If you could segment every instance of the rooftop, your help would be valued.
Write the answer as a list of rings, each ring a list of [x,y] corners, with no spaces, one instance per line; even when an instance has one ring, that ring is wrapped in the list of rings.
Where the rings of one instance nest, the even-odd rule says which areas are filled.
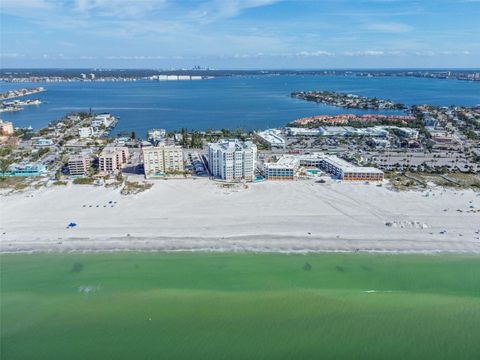
[[[277,130],[271,129],[269,130],[261,131],[256,134],[261,137],[271,144],[283,145],[285,144],[285,140],[277,134]]]
[[[352,172],[367,173],[365,172],[372,173],[376,173],[380,174],[384,172],[376,168],[370,167],[360,167],[350,163],[334,155],[326,155],[325,157],[324,155],[324,160],[333,165],[339,168],[344,172]]]
[[[300,160],[298,156],[290,155],[284,155],[276,162],[270,162],[263,164],[266,166],[271,169],[275,168],[279,169],[283,169],[287,168],[294,169],[300,166]]]
[[[239,150],[247,150],[251,149],[256,148],[256,144],[255,146],[251,141],[246,141],[244,142],[237,139],[223,139],[216,143],[209,143],[208,146],[213,149],[226,151],[227,150],[234,151]]]

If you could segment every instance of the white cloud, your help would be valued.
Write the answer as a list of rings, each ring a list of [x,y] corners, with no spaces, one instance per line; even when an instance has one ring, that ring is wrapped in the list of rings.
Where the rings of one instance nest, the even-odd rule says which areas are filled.
[[[127,18],[134,18],[141,17],[160,11],[165,6],[166,2],[165,0],[141,0],[137,1],[125,0],[75,0],[75,5],[74,7],[76,11],[84,15],[92,15],[113,18],[118,18],[122,19]]]
[[[11,59],[20,58],[25,57],[25,55],[17,53],[0,53],[0,58]]]
[[[366,51],[361,55],[368,56],[384,56],[385,54],[385,52],[383,51],[373,51],[369,50],[371,51]]]
[[[316,51],[312,51],[314,52],[308,51],[302,51],[296,54],[297,56],[306,57],[317,57],[330,56],[334,56],[335,54],[331,52],[320,50]]]
[[[469,55],[472,53],[468,50],[459,51],[457,50],[444,50],[438,51],[428,50],[425,50],[421,51],[416,51],[412,53],[413,55],[420,56],[428,57],[441,56],[462,56]]]
[[[71,0],[0,0],[0,10],[1,14],[16,16],[2,26],[2,33],[9,34],[3,44],[3,58],[16,56],[28,47],[28,58],[41,59],[44,53],[50,60],[72,58],[89,60],[88,55],[94,55],[96,59],[124,60],[225,59],[261,59],[265,61],[275,57],[287,63],[349,61],[341,57],[366,57],[362,61],[380,61],[379,57],[406,57],[438,57],[469,56],[471,60],[478,55],[478,36],[474,29],[469,32],[463,28],[444,29],[445,39],[439,40],[440,31],[434,28],[422,33],[423,25],[415,19],[415,28],[397,19],[408,19],[398,11],[417,11],[403,6],[392,9],[373,9],[360,5],[366,1],[327,0],[332,2],[341,1],[343,6],[337,6],[334,14],[305,14],[306,19],[279,12],[283,19],[269,18],[264,13],[253,17],[247,16],[261,8],[271,6],[272,14],[276,15],[274,5],[282,1],[290,1],[290,6],[297,1],[290,0]],[[36,36],[21,34],[26,29]],[[22,26],[10,26],[16,20]],[[321,0],[317,8],[321,10]]]
[[[2,0],[0,5],[2,12],[7,11],[31,9],[45,9],[52,8],[53,4],[48,2],[45,0]]]
[[[383,56],[387,55],[387,53],[383,51],[377,50],[368,50],[364,51],[354,51],[356,52],[348,51],[343,53],[343,55],[348,56]]]
[[[407,24],[394,22],[388,22],[384,23],[371,23],[366,25],[365,27],[370,30],[377,31],[375,32],[394,33],[404,33],[409,32],[414,29],[413,28]]]
[[[189,13],[190,17],[201,21],[207,23],[213,22],[218,20],[236,17],[243,11],[248,9],[262,7],[272,5],[284,0],[213,0],[206,3]]]
[[[118,55],[114,56],[107,56],[106,59],[111,60],[160,60],[167,59],[167,57],[159,55],[154,56],[136,55]]]

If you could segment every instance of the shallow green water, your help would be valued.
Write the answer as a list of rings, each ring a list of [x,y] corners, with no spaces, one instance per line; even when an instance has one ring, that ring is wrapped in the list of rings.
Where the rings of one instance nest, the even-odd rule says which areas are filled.
[[[118,253],[114,254],[69,254],[1,255],[1,359],[313,359],[363,358],[372,359],[480,359],[480,257],[464,256],[377,255],[349,254],[283,255],[279,254]]]

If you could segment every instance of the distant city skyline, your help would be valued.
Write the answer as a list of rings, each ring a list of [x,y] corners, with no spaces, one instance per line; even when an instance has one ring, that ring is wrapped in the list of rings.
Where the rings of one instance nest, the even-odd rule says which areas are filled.
[[[139,0],[2,0],[0,4],[0,64],[1,68],[50,67],[78,68],[188,68],[199,66],[220,69],[273,69],[424,68],[480,68],[480,0],[461,0],[457,1],[437,0],[416,1],[406,0],[327,0],[323,1],[305,0]]]

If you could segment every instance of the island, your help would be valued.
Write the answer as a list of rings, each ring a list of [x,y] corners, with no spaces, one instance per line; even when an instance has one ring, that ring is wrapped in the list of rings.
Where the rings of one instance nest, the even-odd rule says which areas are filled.
[[[38,87],[34,88],[25,88],[13,90],[10,90],[4,93],[0,94],[0,100],[5,100],[13,98],[26,96],[29,95],[46,91],[45,88],[41,87]]]
[[[42,101],[38,99],[25,99],[27,100],[22,100],[4,101],[0,102],[0,112],[14,112],[23,110],[22,106],[37,105],[43,104],[42,103]]]
[[[407,107],[403,104],[395,103],[390,100],[374,98],[370,98],[352,94],[333,92],[335,91],[297,91],[292,93],[291,92],[291,97],[325,104],[344,108],[357,109],[370,109],[377,110],[381,109],[390,110],[405,110]]]

